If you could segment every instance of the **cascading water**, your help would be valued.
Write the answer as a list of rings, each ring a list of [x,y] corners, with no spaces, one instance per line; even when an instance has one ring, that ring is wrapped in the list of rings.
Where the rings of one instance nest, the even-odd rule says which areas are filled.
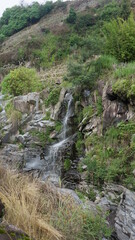
[[[71,93],[67,93],[65,97],[63,103],[63,107],[65,103],[66,108],[65,115],[62,122],[62,129],[61,133],[58,138],[59,140],[58,142],[52,145],[47,148],[47,151],[44,152],[44,156],[42,160],[40,158],[40,154],[41,152],[35,156],[34,152],[33,154],[32,152],[31,157],[27,162],[24,169],[27,171],[34,170],[38,170],[40,173],[41,179],[44,180],[48,179],[53,182],[57,184],[59,182],[59,178],[61,175],[62,164],[62,160],[65,155],[65,153],[69,150],[72,145],[73,141],[70,123],[71,118],[74,114],[73,102],[73,98]]]
[[[62,136],[63,140],[67,138],[66,137],[68,130],[69,126],[68,125],[68,121],[69,119],[72,115],[72,107],[71,107],[73,99],[72,95],[68,93],[66,96],[66,98],[68,102],[67,111],[65,117],[63,121],[63,131]]]
[[[51,174],[56,174],[60,175],[60,166],[56,163],[58,158],[61,158],[63,153],[63,146],[68,143],[70,137],[69,132],[70,129],[69,124],[69,120],[70,118],[73,114],[72,104],[73,100],[72,94],[68,93],[67,93],[65,97],[65,102],[67,103],[67,107],[66,114],[63,120],[63,125],[62,132],[60,136],[60,140],[59,142],[54,144],[49,148],[49,152],[48,156],[45,157],[45,161],[47,165],[45,169],[45,173],[43,177],[44,181],[48,176],[50,174],[46,173],[49,171]]]

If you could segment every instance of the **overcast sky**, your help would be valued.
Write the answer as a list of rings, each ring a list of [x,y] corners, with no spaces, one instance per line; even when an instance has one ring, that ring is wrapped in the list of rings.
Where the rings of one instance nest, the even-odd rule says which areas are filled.
[[[9,8],[15,5],[19,5],[21,2],[21,0],[0,0],[0,16],[2,16],[2,14],[6,8]],[[24,2],[29,4],[33,2],[33,0],[24,0]],[[44,3],[46,1],[44,0],[35,0],[40,3]]]

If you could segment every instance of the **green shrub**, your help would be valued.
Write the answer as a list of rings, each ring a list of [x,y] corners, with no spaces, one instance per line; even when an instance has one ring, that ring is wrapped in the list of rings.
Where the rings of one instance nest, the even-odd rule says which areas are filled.
[[[83,137],[80,131],[77,135],[76,148],[77,151],[79,156],[82,156],[84,151],[84,142]]]
[[[99,16],[99,20],[102,21],[100,20],[105,21],[110,21],[112,19],[117,19],[115,18],[120,17],[121,13],[121,9],[120,6],[117,1],[112,1],[112,2],[107,4],[102,8],[100,8],[97,12]]]
[[[76,20],[76,13],[74,9],[72,8],[70,8],[69,15],[66,20],[67,22],[67,23],[71,24],[75,24]]]
[[[55,130],[59,133],[61,131],[62,127],[62,123],[59,121],[57,121],[55,125]]]
[[[84,32],[84,31],[88,30],[88,28],[94,25],[95,25],[96,19],[96,18],[93,13],[88,14],[84,13],[86,14],[78,14],[76,19],[75,30],[80,33]]]
[[[11,121],[13,126],[18,126],[22,118],[22,113],[14,109],[14,107],[12,101],[10,101],[5,107],[6,114],[8,119],[10,119],[10,121]]]
[[[94,112],[92,106],[87,106],[83,108],[83,117],[86,118],[84,117],[89,118],[93,115]]]
[[[114,68],[112,67],[118,63],[118,62],[115,57],[106,55],[102,55],[101,57],[97,59],[94,63],[96,70],[99,74],[104,70],[110,70]]]
[[[69,171],[71,167],[71,163],[70,159],[65,159],[64,162],[64,169],[65,171]]]
[[[3,108],[0,104],[0,114],[3,110]]]
[[[5,107],[6,114],[8,118],[10,118],[12,111],[13,113],[14,107],[12,101],[10,101],[10,103],[9,101]]]
[[[51,144],[52,143],[52,139],[50,137],[51,132],[55,129],[52,127],[48,127],[50,126],[47,127],[45,132],[41,131],[41,132],[37,130],[31,130],[31,132],[32,136],[38,139],[43,147],[46,145],[44,144],[48,144],[46,143]]]
[[[135,26],[135,22],[132,14],[128,19],[127,21],[122,20],[124,19],[119,18],[115,20],[113,20],[109,23],[106,23],[104,26],[104,30],[106,42],[106,49],[105,49],[107,53],[116,57],[116,59],[117,59],[124,62],[133,61],[135,58],[135,32],[134,30]]]
[[[129,16],[131,13],[131,1],[129,0],[122,0],[121,9],[121,17],[125,20],[127,20]]]
[[[11,70],[9,74],[5,77],[1,85],[2,85],[2,91],[3,93],[7,93],[11,94],[15,96],[19,95],[26,94],[29,92],[39,91],[41,88],[41,84],[35,70],[33,69],[29,69],[24,67],[20,67],[20,68],[13,70]]]
[[[60,87],[56,87],[58,88],[54,88],[50,93],[48,97],[45,101],[45,106],[49,107],[47,106],[51,105],[53,106],[56,105],[58,103],[61,89]]]
[[[3,43],[5,39],[5,35],[1,34],[0,35],[0,43]]]
[[[115,94],[119,97],[124,100],[126,100],[134,93],[133,89],[134,91],[134,85],[132,85],[130,80],[126,79],[120,79],[116,81],[117,82],[113,84],[112,89]]]
[[[83,164],[87,164],[87,178],[88,182],[92,183],[100,188],[104,182],[109,182],[120,183],[132,189],[135,189],[135,180],[133,180],[133,172],[135,164],[134,165],[135,149],[134,139],[135,129],[135,124],[132,120],[126,123],[122,122],[117,125],[117,127],[112,127],[108,129],[104,136],[98,136],[93,134],[86,139],[85,140],[85,144],[89,152],[84,159]]]
[[[100,96],[98,96],[96,104],[97,111],[97,115],[100,116],[101,116],[101,115],[103,112],[102,97]]]

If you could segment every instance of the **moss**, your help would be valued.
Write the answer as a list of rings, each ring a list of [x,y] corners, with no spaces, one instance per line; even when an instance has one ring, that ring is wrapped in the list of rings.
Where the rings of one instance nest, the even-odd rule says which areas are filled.
[[[70,159],[65,159],[64,164],[64,170],[66,171],[70,170],[71,166],[71,162]]]
[[[6,232],[4,228],[2,227],[0,227],[0,234],[5,234]]]
[[[3,110],[3,108],[0,104],[0,114]]]

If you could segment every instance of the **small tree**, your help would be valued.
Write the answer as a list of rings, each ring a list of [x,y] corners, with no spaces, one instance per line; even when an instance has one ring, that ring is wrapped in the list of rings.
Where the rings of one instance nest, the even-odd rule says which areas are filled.
[[[128,19],[124,21],[123,19],[119,18],[115,20],[113,20],[109,23],[106,23],[104,26],[104,31],[106,40],[106,44],[105,49],[108,55],[109,54],[115,56],[116,58],[117,59],[124,62],[133,61],[135,60],[135,22],[132,14]]]
[[[67,17],[67,22],[71,24],[75,24],[77,16],[76,17],[76,13],[74,9],[72,8],[71,7],[69,14],[68,19]]]
[[[121,17],[125,20],[127,20],[129,16],[131,13],[131,1],[129,0],[122,0],[121,9]]]
[[[41,83],[40,83],[37,75],[35,70],[33,69],[29,69],[25,67],[20,67],[20,68],[10,71],[10,72],[4,79],[2,83],[2,91],[3,93],[7,93],[11,94],[15,96],[19,95],[26,94],[29,92],[32,92],[37,91],[41,89]]]

